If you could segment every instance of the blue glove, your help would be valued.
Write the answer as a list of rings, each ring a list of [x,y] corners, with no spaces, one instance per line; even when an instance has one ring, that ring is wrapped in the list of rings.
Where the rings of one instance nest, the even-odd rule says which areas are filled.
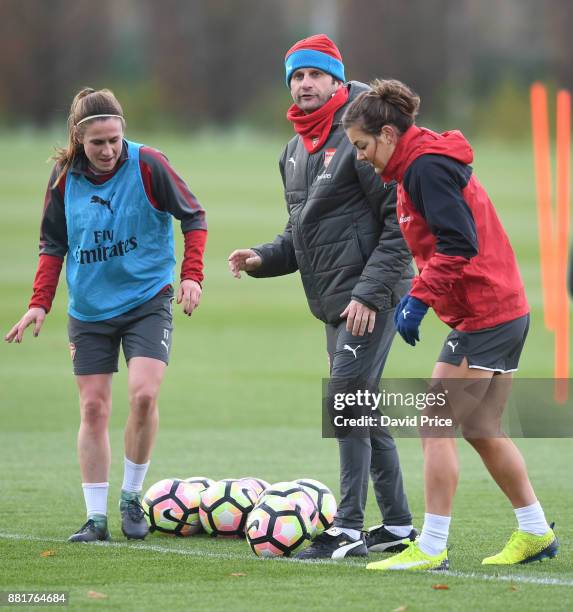
[[[396,309],[395,317],[396,327],[397,331],[408,344],[415,346],[416,342],[420,340],[419,335],[419,326],[428,309],[427,305],[418,299],[407,294],[402,300]]]
[[[397,306],[396,306],[394,314],[394,324],[396,328],[398,325],[398,318],[400,313],[403,309],[410,296],[407,292],[401,299]]]

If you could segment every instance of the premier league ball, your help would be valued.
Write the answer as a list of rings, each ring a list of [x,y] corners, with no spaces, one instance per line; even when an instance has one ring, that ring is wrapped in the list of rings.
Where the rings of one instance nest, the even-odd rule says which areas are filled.
[[[226,479],[216,482],[201,493],[201,501],[199,511],[199,517],[202,525],[206,532],[213,536],[220,536],[243,537],[248,514],[253,508],[257,500],[256,495],[252,489],[243,484],[238,480]]]
[[[210,479],[205,476],[192,476],[189,478],[187,478],[183,481],[193,486],[199,490],[199,492],[203,491],[211,486],[215,481]]]
[[[151,532],[157,531],[161,533],[179,536],[189,536],[201,531],[199,516],[200,494],[196,487],[177,479],[164,479],[151,486],[143,496],[142,505],[147,517]]]
[[[254,477],[245,477],[240,479],[240,482],[243,483],[254,491],[258,499],[262,495],[264,491],[270,487],[270,484],[262,479]]]
[[[297,480],[296,483],[304,489],[307,493],[311,495],[318,509],[318,519],[316,533],[318,535],[333,525],[334,519],[337,509],[336,499],[328,487],[319,481],[305,478]]]
[[[286,498],[300,508],[301,512],[308,517],[311,527],[310,531],[311,537],[314,537],[318,523],[319,515],[318,510],[313,498],[303,487],[292,481],[286,481],[273,484],[266,490],[260,498],[258,502],[262,502],[271,497]]]
[[[207,477],[201,476],[195,476],[187,478],[183,482],[189,483],[195,485],[199,487],[203,490],[214,484],[215,481]]]
[[[199,497],[209,486],[211,486],[215,481],[207,477],[201,476],[188,477],[184,482],[190,487],[192,487],[199,493]],[[199,520],[198,532],[205,532]],[[199,510],[199,506],[197,506],[197,514]],[[200,504],[200,497],[199,502]]]
[[[246,528],[246,535],[248,543],[255,554],[262,557],[290,556],[302,549],[311,538],[311,526],[308,516],[302,511],[300,507],[285,497],[275,496],[266,496],[249,515]]]

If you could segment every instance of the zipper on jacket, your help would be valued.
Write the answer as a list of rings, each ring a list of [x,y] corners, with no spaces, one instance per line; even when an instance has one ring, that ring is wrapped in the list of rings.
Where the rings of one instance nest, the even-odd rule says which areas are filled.
[[[305,258],[307,262],[310,275],[312,289],[317,297],[316,297],[323,320],[327,319],[320,294],[316,289],[314,279],[314,273],[307,251],[303,233],[300,228],[300,213],[297,218],[297,229],[300,239],[300,241]],[[306,184],[307,188],[306,195],[303,206],[301,208],[301,214],[310,198],[311,183],[310,178],[311,154],[308,154],[306,168]]]

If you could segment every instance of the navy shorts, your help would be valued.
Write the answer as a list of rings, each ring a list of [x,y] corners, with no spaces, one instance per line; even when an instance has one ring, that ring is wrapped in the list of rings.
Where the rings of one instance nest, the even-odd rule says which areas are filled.
[[[170,286],[145,303],[121,315],[103,321],[85,322],[69,316],[68,325],[69,346],[75,375],[88,375],[118,372],[119,350],[122,345],[126,363],[133,357],[147,357],[160,360],[168,364],[173,330],[172,315],[173,290]]]
[[[454,330],[447,336],[437,361],[459,366],[465,357],[470,368],[482,369],[499,373],[517,372],[520,356],[529,330],[530,314],[526,315],[491,328],[475,331],[465,331]]]

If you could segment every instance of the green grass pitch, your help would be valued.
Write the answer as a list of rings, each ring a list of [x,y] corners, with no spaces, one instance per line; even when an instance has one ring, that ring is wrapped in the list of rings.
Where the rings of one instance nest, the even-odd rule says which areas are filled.
[[[461,475],[451,532],[450,574],[367,573],[361,561],[303,564],[286,560],[258,560],[244,542],[198,537],[180,540],[152,534],[143,542],[129,543],[120,535],[117,498],[122,476],[122,431],[127,405],[125,365],[115,379],[111,429],[113,457],[110,500],[112,545],[68,545],[65,540],[85,519],[75,447],[79,414],[67,347],[64,283],[39,339],[28,333],[22,346],[2,344],[0,378],[0,590],[64,590],[70,593],[70,607],[79,610],[100,607],[127,610],[202,608],[212,610],[275,609],[411,610],[564,610],[573,608],[573,521],[572,440],[516,440],[525,455],[536,491],[561,540],[560,555],[551,562],[508,569],[483,568],[480,559],[499,550],[514,527],[514,514],[469,446],[460,443]],[[146,486],[162,478],[201,475],[217,478],[255,475],[272,482],[306,476],[322,480],[338,493],[338,455],[335,441],[320,438],[321,378],[327,375],[323,327],[308,312],[298,275],[270,280],[232,279],[225,262],[230,250],[273,238],[286,221],[277,162],[282,143],[271,139],[150,137],[149,143],[163,150],[207,209],[210,229],[203,302],[191,320],[176,312],[173,355],[160,398],[161,426]],[[52,139],[36,135],[3,135],[0,153],[1,235],[0,318],[4,334],[25,310],[37,259],[37,238]],[[522,359],[520,377],[549,377],[552,373],[553,345],[542,319],[532,158],[528,147],[507,148],[478,142],[476,172],[495,202],[517,252],[532,308],[532,330]],[[388,377],[428,376],[447,329],[431,315],[422,324],[422,342],[414,349],[396,340],[385,372]],[[419,441],[400,439],[399,445],[407,490],[418,528],[423,517],[422,464]],[[367,507],[367,526],[380,522],[372,492]],[[448,590],[434,590],[436,584],[448,585]],[[89,597],[90,590],[102,594],[102,598]],[[134,139],[148,141],[144,135],[131,134]]]

